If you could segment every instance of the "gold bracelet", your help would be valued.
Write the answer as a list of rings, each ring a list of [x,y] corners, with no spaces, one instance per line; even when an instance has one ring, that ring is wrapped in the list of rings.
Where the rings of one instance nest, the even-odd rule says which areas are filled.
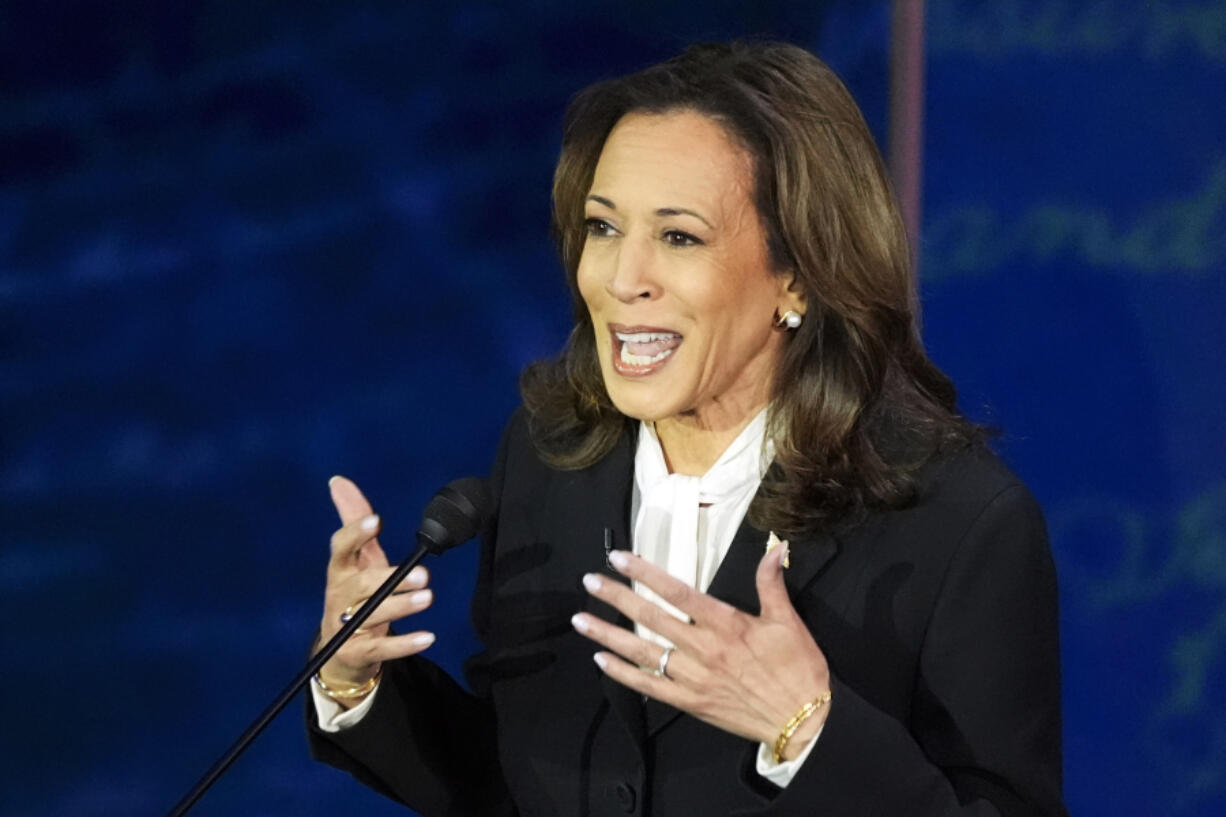
[[[317,672],[313,677],[313,681],[321,692],[328,697],[335,700],[343,700],[347,701],[364,697],[374,690],[377,685],[382,673],[381,665],[374,675],[363,684],[346,689],[332,689],[322,679]]]
[[[782,729],[774,745],[773,752],[773,760],[775,764],[779,764],[788,742],[801,724],[832,699],[832,690],[827,690],[824,694],[803,706]]]

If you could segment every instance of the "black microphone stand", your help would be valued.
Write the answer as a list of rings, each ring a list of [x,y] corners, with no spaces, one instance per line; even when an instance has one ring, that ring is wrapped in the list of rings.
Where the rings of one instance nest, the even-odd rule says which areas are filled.
[[[259,715],[174,808],[168,813],[167,817],[182,817],[204,794],[335,653],[340,647],[369,617],[382,601],[386,599],[407,575],[427,554],[442,550],[423,532],[419,533],[419,546],[401,563],[396,570],[354,614],[346,624],[312,657],[298,674],[263,713]]]

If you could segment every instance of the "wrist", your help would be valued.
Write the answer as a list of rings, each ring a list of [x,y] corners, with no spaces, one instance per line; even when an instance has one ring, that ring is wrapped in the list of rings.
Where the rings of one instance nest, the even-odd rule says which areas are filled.
[[[809,745],[821,731],[828,716],[830,704],[827,704],[818,712],[803,722],[788,741],[780,757],[783,762],[794,760],[805,752]]]
[[[344,709],[348,709],[359,704],[376,689],[382,672],[381,663],[372,674],[365,681],[355,682],[334,681],[324,678],[322,670],[314,675],[312,681],[318,691],[330,699],[334,701]]]
[[[807,745],[824,725],[828,714],[832,697],[832,689],[826,692],[802,706],[780,730],[773,744],[773,761],[777,763],[793,760],[802,753]]]

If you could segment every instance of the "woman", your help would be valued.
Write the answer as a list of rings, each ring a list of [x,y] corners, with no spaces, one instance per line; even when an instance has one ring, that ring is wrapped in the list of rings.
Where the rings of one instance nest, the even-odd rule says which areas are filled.
[[[672,61],[585,90],[570,106],[555,182],[555,228],[576,307],[576,326],[560,359],[528,368],[522,383],[524,406],[508,426],[492,476],[499,517],[486,543],[473,603],[474,623],[487,649],[466,666],[471,694],[419,654],[434,638],[428,633],[388,635],[387,624],[431,603],[421,569],[321,671],[309,717],[314,754],[426,815],[459,814],[1060,814],[1059,679],[1054,575],[1040,513],[1023,485],[980,444],[980,432],[955,413],[953,387],[925,356],[918,337],[915,286],[901,223],[870,133],[845,88],[818,59],[790,45],[696,46]],[[343,611],[369,595],[388,573],[371,509],[353,483],[337,478],[331,488],[344,525],[335,535],[321,635],[337,631]]]

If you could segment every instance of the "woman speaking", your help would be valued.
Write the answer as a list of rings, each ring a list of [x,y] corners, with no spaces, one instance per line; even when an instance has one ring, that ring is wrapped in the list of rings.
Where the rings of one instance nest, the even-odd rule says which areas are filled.
[[[869,130],[846,89],[823,62],[783,43],[695,46],[671,61],[584,90],[569,107],[554,185],[554,229],[575,303],[575,326],[559,358],[529,367],[522,379],[523,404],[504,434],[491,479],[498,515],[484,546],[471,610],[484,650],[465,665],[470,692],[421,655],[434,639],[428,632],[391,633],[387,625],[431,604],[426,573],[419,567],[317,676],[308,717],[313,754],[425,815],[1060,815],[1062,809],[1056,581],[1041,514],[1028,490],[983,445],[981,432],[957,413],[952,383],[929,361],[919,341],[915,282],[902,223]],[[333,536],[321,636],[326,640],[391,571],[377,541],[379,520],[354,484],[338,477],[330,487],[344,526]]]

